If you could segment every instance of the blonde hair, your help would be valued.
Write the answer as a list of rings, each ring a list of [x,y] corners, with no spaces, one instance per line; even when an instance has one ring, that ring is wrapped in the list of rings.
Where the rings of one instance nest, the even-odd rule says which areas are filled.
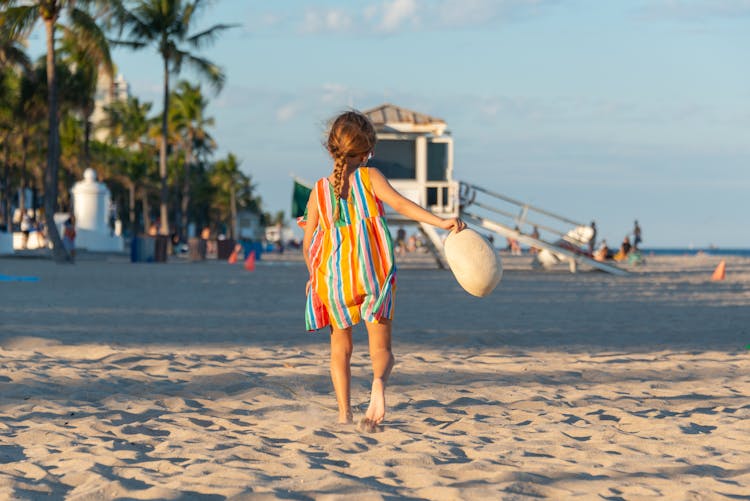
[[[370,120],[363,114],[357,111],[349,111],[341,114],[334,119],[331,125],[327,141],[325,146],[330,153],[334,160],[333,179],[333,185],[335,197],[335,205],[333,217],[334,222],[339,218],[339,200],[343,197],[343,193],[346,176],[350,170],[350,166],[359,164],[361,157],[373,151],[376,141],[376,135],[374,127]]]

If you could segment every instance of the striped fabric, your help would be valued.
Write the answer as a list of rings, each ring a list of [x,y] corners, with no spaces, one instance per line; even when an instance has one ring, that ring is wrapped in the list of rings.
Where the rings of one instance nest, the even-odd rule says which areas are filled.
[[[368,322],[376,322],[382,319],[392,319],[396,279],[396,269],[392,241],[383,213],[382,202],[376,198],[370,181],[369,168],[360,166],[351,178],[352,184],[348,199],[339,199],[339,219],[333,222],[335,197],[333,188],[327,178],[320,179],[313,188],[318,202],[319,224],[313,235],[310,250],[310,261],[314,271],[306,303],[306,328],[310,331],[319,329],[331,324],[337,328],[345,328],[356,324],[363,319]]]

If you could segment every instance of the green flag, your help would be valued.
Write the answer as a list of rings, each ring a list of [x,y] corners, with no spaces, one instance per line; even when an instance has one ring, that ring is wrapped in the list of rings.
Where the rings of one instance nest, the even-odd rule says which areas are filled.
[[[312,189],[309,187],[301,183],[295,179],[294,184],[292,202],[291,217],[296,218],[300,217],[305,214],[308,200]]]

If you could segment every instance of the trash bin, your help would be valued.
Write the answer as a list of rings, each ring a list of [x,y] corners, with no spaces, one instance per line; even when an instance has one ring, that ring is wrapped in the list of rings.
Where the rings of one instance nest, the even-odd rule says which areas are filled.
[[[206,260],[207,241],[203,239],[194,237],[190,237],[188,241],[188,256],[190,261],[197,261]]]
[[[169,237],[165,235],[157,235],[155,238],[154,255],[153,262],[166,262],[169,245]]]
[[[233,239],[227,239],[223,240],[217,240],[217,260],[227,260],[230,256],[234,250],[236,243]]]
[[[153,262],[155,257],[155,239],[152,237],[133,237],[131,244],[131,262]]]
[[[140,243],[141,237],[134,236],[131,241],[131,253],[130,255],[132,263],[141,262]]]

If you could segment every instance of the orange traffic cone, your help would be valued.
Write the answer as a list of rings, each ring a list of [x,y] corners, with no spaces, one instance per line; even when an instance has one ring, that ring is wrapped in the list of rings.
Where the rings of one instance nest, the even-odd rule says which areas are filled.
[[[712,277],[712,281],[721,281],[725,279],[726,271],[726,267],[725,260],[721,260],[719,264],[713,273]]]
[[[250,252],[246,260],[245,259],[244,268],[248,271],[254,271],[255,269],[255,251],[250,251]]]
[[[228,259],[228,263],[230,264],[234,264],[236,263],[238,258],[238,254],[241,249],[241,247],[238,243],[230,255]]]

